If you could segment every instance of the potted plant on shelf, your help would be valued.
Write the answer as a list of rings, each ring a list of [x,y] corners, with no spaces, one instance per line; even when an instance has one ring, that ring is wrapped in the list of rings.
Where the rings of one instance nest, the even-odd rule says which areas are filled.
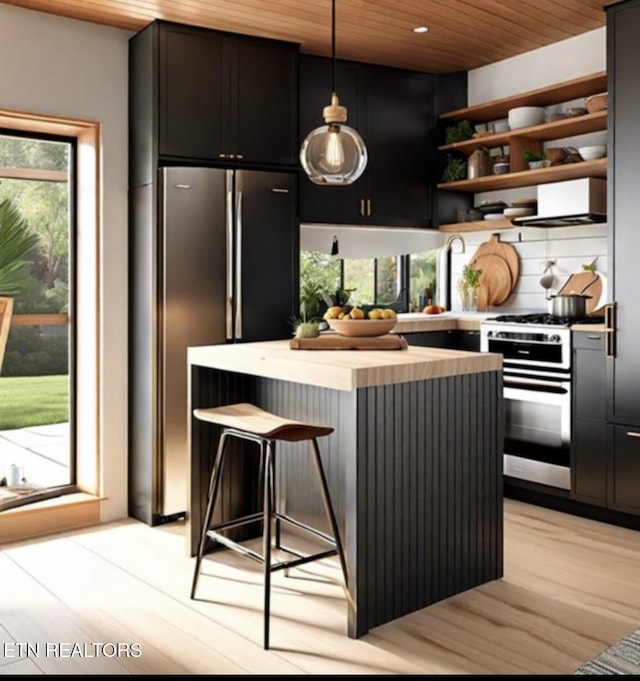
[[[466,178],[467,169],[467,165],[465,160],[451,154],[447,154],[447,164],[442,176],[442,182],[452,182],[462,180]]]
[[[28,275],[25,271],[25,266],[28,262],[23,258],[29,250],[37,244],[38,236],[29,230],[27,221],[8,198],[0,203],[0,371],[2,366],[13,310],[14,297],[24,289],[28,282]]]
[[[536,169],[548,167],[550,165],[550,161],[546,159],[546,154],[543,152],[539,152],[527,150],[523,152],[523,160],[528,163],[529,169]]]
[[[445,140],[446,144],[453,144],[459,142],[465,141],[473,137],[473,130],[470,121],[465,119],[454,125],[447,126],[445,130]]]

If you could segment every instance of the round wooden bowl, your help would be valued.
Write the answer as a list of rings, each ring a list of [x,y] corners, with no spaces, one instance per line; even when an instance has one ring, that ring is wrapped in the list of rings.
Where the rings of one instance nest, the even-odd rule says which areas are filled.
[[[384,335],[389,332],[396,326],[397,319],[388,319],[376,320],[364,319],[360,320],[356,319],[331,319],[326,321],[330,327],[340,335],[350,337],[372,337]]]

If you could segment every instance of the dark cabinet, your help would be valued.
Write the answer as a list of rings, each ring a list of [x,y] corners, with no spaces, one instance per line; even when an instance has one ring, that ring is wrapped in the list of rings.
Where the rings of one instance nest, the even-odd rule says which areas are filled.
[[[238,165],[293,166],[297,165],[297,88],[298,44],[248,37],[157,20],[130,40],[130,116],[133,127],[147,140],[145,146],[132,149],[135,182],[141,184],[151,179],[144,173],[153,163],[142,164],[140,156],[165,163],[191,161]]]
[[[408,333],[404,335],[409,345],[425,347],[435,347],[467,351],[480,352],[480,331],[456,330],[446,330],[444,331],[435,331]]]
[[[612,300],[616,301],[615,337],[611,349],[615,357],[608,361],[609,396],[608,419],[614,423],[640,427],[640,403],[638,386],[640,386],[640,317],[637,306],[638,254],[640,247],[640,235],[637,224],[640,213],[640,194],[637,187],[637,171],[640,154],[640,139],[637,134],[640,105],[637,66],[640,61],[640,0],[629,0],[607,8],[607,17],[609,114],[608,223],[610,237],[609,246],[609,268],[613,291]]]
[[[366,144],[369,158],[364,175],[348,187],[329,187],[314,185],[302,172],[300,183],[300,221],[305,222],[326,222],[342,224],[363,224],[424,227],[432,226],[431,179],[429,173],[429,160],[433,155],[435,138],[434,93],[434,77],[425,73],[340,61],[337,66],[337,89],[341,104],[348,108],[348,124],[359,132]],[[329,103],[332,83],[330,59],[303,56],[300,60],[300,143],[311,130],[324,124],[321,110]]]
[[[637,123],[640,112],[640,90],[637,85],[637,65],[640,59],[640,43],[637,38],[640,27],[640,0],[629,0],[607,7],[607,53],[609,108],[608,226],[609,230],[609,264],[612,286],[611,300],[615,301],[615,314],[609,316],[609,336],[606,355],[607,383],[607,452],[608,456],[607,487],[608,505],[615,510],[640,516],[640,345],[640,316],[637,311],[638,250],[640,246],[640,237],[637,227],[637,217],[640,213],[640,195],[637,190],[637,166],[640,153],[640,140],[637,135]]]
[[[572,481],[572,497],[576,500],[630,514],[640,515],[640,428],[623,425],[608,424],[606,420],[607,394],[605,389],[607,359],[605,355],[605,334],[592,332],[573,332],[573,355],[574,379],[571,459]]]
[[[605,365],[604,332],[573,332],[573,375],[571,461],[572,497],[586,503],[603,506],[607,504],[607,471]]]
[[[610,452],[608,483],[608,496],[611,509],[640,516],[640,428],[617,425],[608,425],[608,432]]]

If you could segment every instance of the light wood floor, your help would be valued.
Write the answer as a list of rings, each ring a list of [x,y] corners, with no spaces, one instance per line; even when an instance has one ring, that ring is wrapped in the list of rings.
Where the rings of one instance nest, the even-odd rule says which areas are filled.
[[[567,674],[640,625],[640,535],[636,532],[508,500],[505,504],[505,577],[375,629],[359,641],[346,637],[346,607],[334,561],[312,564],[286,578],[281,572],[274,575],[272,606],[272,650],[264,651],[261,644],[262,600],[261,575],[257,565],[228,551],[206,560],[196,602],[188,599],[194,561],[185,554],[184,528],[179,522],[154,529],[130,520],[3,546],[0,552],[0,673],[89,674],[270,674]],[[138,643],[141,656],[112,655],[114,646],[105,646],[100,657],[71,656],[71,644],[91,644],[79,652],[96,654],[94,643]]]

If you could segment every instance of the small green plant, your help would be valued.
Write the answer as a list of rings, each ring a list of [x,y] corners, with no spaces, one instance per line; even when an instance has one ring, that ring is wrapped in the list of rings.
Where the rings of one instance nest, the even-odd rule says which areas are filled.
[[[446,144],[451,144],[471,139],[473,135],[473,130],[471,124],[468,120],[462,120],[455,125],[447,126],[445,130],[445,138]]]
[[[467,288],[474,289],[478,287],[480,282],[480,277],[482,274],[482,270],[476,268],[473,263],[469,263],[463,267],[462,278],[463,286],[466,286]]]
[[[543,161],[547,158],[544,152],[538,152],[527,150],[523,152],[523,160],[528,163],[533,162]]]
[[[466,175],[466,162],[464,159],[448,154],[447,157],[447,164],[443,173],[442,178],[442,182],[451,182],[465,179]]]

